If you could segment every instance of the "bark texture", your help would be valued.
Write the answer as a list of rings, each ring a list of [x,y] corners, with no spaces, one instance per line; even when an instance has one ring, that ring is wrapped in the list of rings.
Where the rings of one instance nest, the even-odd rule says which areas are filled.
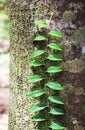
[[[8,10],[10,21],[10,34],[11,48],[10,46],[11,51],[10,56],[11,54],[11,61],[10,72],[11,70],[10,79],[10,106],[9,111],[10,109],[9,116],[9,130],[38,130],[38,129],[37,125],[33,122],[31,120],[31,115],[30,108],[32,107],[36,100],[32,100],[27,97],[28,93],[30,93],[32,86],[33,85],[29,85],[27,81],[29,76],[33,73],[32,72],[29,66],[29,62],[30,60],[29,56],[33,48],[33,42],[32,40],[36,31],[34,27],[34,21],[38,19],[43,19],[48,20],[50,17],[52,12],[54,12],[54,15],[51,21],[51,30],[54,29],[61,31],[64,35],[64,37],[61,44],[63,46],[64,50],[63,54],[64,60],[62,64],[63,70],[64,71],[60,74],[55,76],[55,79],[60,82],[63,86],[64,90],[60,95],[63,99],[65,102],[65,108],[66,114],[62,119],[58,119],[66,126],[66,130],[84,130],[85,128],[85,16],[85,0],[58,0],[24,0],[15,0],[12,1],[10,0],[8,2]],[[40,130],[49,130],[45,123]],[[56,119],[54,120],[57,120],[57,116]]]

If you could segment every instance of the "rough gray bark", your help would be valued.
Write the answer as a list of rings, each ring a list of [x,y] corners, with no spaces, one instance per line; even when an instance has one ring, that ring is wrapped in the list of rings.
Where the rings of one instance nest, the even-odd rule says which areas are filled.
[[[66,0],[59,1],[57,0],[24,0],[18,1],[20,0],[12,0],[14,1],[9,0],[8,5],[8,9],[10,21],[10,34],[11,48],[10,46],[11,51],[10,56],[11,54],[11,61],[10,72],[11,70],[10,79],[10,106],[9,111],[10,109],[9,116],[9,130],[35,130],[37,129],[37,125],[32,122],[31,119],[31,114],[30,109],[33,105],[35,101],[30,99],[26,96],[30,93],[32,85],[29,85],[27,81],[29,76],[32,74],[29,64],[30,59],[29,56],[31,52],[33,47],[32,40],[34,33],[35,35],[34,25],[34,21],[41,18],[46,20],[50,18],[52,12],[55,12],[51,22],[51,30],[54,29],[58,30],[63,32],[64,36],[62,43],[62,45],[64,49],[64,60],[62,64],[64,71],[59,76],[55,76],[55,79],[59,81],[63,86],[64,90],[61,94],[61,96],[65,102],[65,108],[66,113],[65,117],[59,118],[60,121],[66,126],[66,130],[84,130],[85,128],[85,100],[84,102],[85,94],[85,16],[84,18],[85,12],[85,1],[75,0],[70,1]],[[48,130],[50,128],[47,128],[46,124],[40,129],[44,130]]]

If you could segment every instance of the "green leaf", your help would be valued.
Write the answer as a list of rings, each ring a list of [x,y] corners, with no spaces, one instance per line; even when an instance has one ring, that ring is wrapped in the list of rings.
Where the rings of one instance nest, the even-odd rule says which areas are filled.
[[[62,71],[62,68],[58,66],[52,66],[48,68],[47,71],[49,73],[58,73]]]
[[[32,120],[35,121],[39,122],[40,121],[45,121],[47,119],[43,116],[39,115],[36,115],[32,117]]]
[[[54,90],[63,90],[63,88],[59,83],[55,82],[49,82],[45,85],[48,87]]]
[[[66,128],[60,124],[56,123],[53,123],[48,127],[53,129],[56,130],[62,130]]]
[[[61,51],[62,49],[60,45],[55,43],[51,43],[46,46],[50,47],[52,49],[56,50]]]
[[[41,90],[36,90],[32,91],[29,95],[30,97],[35,98],[40,96],[46,93],[45,91]]]
[[[61,61],[62,59],[62,57],[58,55],[50,55],[46,58],[53,61]]]
[[[48,34],[54,37],[59,38],[63,38],[63,34],[60,32],[58,32],[54,30],[54,31],[49,32]]]
[[[31,76],[28,80],[28,82],[34,82],[32,83],[37,82],[43,80],[43,78],[42,77],[38,75],[33,75],[35,76]]]
[[[65,113],[62,109],[58,108],[55,108],[51,109],[49,113],[55,115],[64,115]]]
[[[31,58],[34,58],[39,56],[46,52],[45,50],[40,50],[36,51],[31,54]]]
[[[48,39],[44,36],[40,35],[38,37],[37,35],[34,39],[34,41],[43,41]]]
[[[32,66],[36,67],[41,66],[45,64],[41,61],[37,60],[34,60],[29,63],[31,67]]]
[[[49,25],[45,22],[47,21],[41,20],[37,21],[34,23],[40,28],[49,28]]]
[[[37,105],[33,106],[31,110],[33,111],[31,112],[34,112],[42,110],[46,108],[47,106],[45,104],[39,103],[40,104],[35,104]]]
[[[55,96],[51,96],[47,99],[54,103],[59,104],[64,104],[63,100],[60,98]]]

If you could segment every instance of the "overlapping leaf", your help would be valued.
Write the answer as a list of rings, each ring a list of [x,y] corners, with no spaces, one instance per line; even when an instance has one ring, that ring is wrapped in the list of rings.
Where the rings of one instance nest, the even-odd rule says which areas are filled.
[[[66,128],[60,124],[56,123],[53,123],[48,127],[54,130],[64,130]]]
[[[41,90],[36,90],[32,91],[29,95],[30,97],[35,98],[40,96],[46,93],[45,91]]]
[[[60,98],[55,96],[51,96],[47,99],[54,103],[59,104],[64,104],[63,100]]]
[[[55,82],[49,82],[44,86],[46,86],[54,90],[63,90],[63,88],[59,83]]]
[[[49,113],[55,115],[64,115],[65,113],[62,109],[58,108],[55,108],[51,109]]]
[[[36,67],[44,65],[44,63],[42,61],[38,60],[34,60],[29,63],[30,65],[31,66]]]
[[[38,37],[37,35],[34,39],[34,41],[44,41],[48,39],[44,36],[40,35]]]
[[[46,58],[53,61],[62,61],[62,57],[58,55],[54,55],[56,54],[52,55],[51,54]]]
[[[28,80],[28,82],[32,82],[32,83],[41,81],[42,80],[44,79],[42,77],[38,75],[33,75],[35,76],[31,76]]]
[[[35,121],[40,122],[41,121],[45,121],[47,119],[43,116],[41,115],[36,115],[32,117],[32,120]]]
[[[45,109],[47,106],[45,104],[39,103],[40,104],[35,104],[37,105],[33,106],[31,110],[33,111],[31,112],[35,112]]]
[[[31,58],[35,58],[41,55],[47,51],[44,50],[38,50],[36,51],[31,54]]]
[[[58,73],[62,71],[62,68],[58,66],[52,66],[48,68],[47,71],[49,73]]]
[[[63,50],[62,49],[62,48],[59,44],[53,43],[49,43],[51,44],[46,45],[52,49],[59,51]]]
[[[48,33],[48,34],[54,37],[59,38],[63,38],[63,34],[60,32],[54,30]]]

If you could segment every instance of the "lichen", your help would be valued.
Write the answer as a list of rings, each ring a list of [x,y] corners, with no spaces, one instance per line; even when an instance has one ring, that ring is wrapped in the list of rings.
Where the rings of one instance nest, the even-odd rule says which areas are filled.
[[[69,4],[69,8],[74,8],[75,10],[80,9],[81,11],[83,6],[84,6],[82,2],[77,2],[79,3],[71,3]]]
[[[72,34],[72,39],[74,43],[74,44],[79,45],[79,44],[84,45],[85,45],[85,26],[82,27],[80,27],[77,31],[76,29],[73,35]]]
[[[70,84],[67,84],[63,86],[64,88],[64,93],[68,94],[68,96],[70,92],[70,94],[74,94],[78,96],[81,95],[85,95],[84,88],[80,86],[79,88],[76,88]]]
[[[83,129],[85,128],[80,125],[76,124],[74,127],[74,130],[85,130]]]
[[[83,87],[79,87],[79,89],[76,88],[75,91],[75,95],[85,95],[84,88]]]
[[[70,84],[66,84],[64,87],[63,85],[64,89],[64,93],[68,94],[71,93],[69,94],[74,93],[74,86],[73,86]]]
[[[70,72],[75,72],[73,73],[79,72],[83,70],[85,66],[83,65],[85,65],[82,60],[81,62],[81,59],[77,59],[77,58],[74,60],[69,60],[65,62],[62,63],[62,67],[66,70]]]
[[[66,41],[63,46],[64,51],[67,52],[71,49],[71,42],[67,41]],[[65,52],[65,54],[66,54],[66,53]]]
[[[62,21],[65,23],[73,22],[71,21],[74,20],[76,18],[75,13],[74,15],[72,11],[65,11],[62,17]]]

